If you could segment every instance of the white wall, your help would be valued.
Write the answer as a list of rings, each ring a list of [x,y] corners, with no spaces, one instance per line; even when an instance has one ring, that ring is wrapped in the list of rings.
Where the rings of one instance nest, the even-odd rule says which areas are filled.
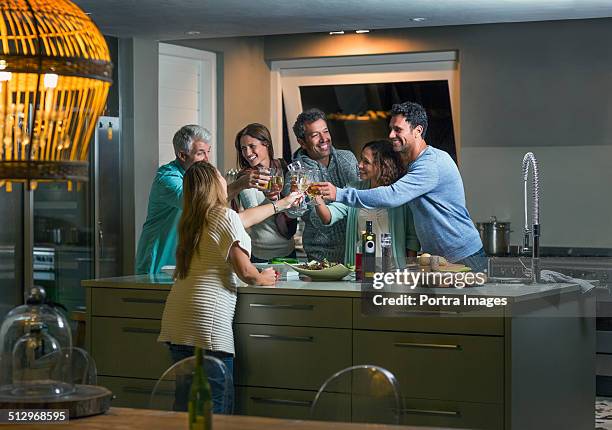
[[[612,145],[599,146],[554,146],[527,148],[523,147],[463,147],[460,168],[464,183],[468,207],[471,217],[475,222],[488,221],[491,215],[495,215],[501,221],[510,221],[512,229],[511,244],[521,243],[524,222],[523,203],[523,183],[521,169],[523,155],[529,151],[534,152],[540,166],[540,216],[542,228],[541,246],[584,247],[612,247]],[[531,193],[528,201],[531,207]]]
[[[209,52],[166,44],[159,44],[159,166],[174,160],[175,156],[172,144],[172,139],[176,131],[186,124],[198,124],[208,129],[213,134],[211,157],[210,162],[216,164],[218,149],[216,127],[217,115],[216,84],[216,54]]]

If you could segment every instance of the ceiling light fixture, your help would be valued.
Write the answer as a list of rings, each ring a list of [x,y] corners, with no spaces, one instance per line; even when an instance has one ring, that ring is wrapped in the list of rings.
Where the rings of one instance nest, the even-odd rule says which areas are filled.
[[[341,35],[345,34],[345,32],[341,30],[339,31],[330,31],[329,34],[332,35]]]
[[[186,34],[192,36],[199,35],[202,33],[199,31],[187,31]]]
[[[371,31],[367,29],[362,29],[360,30],[356,30],[355,33],[359,34],[363,34],[368,33]]]
[[[414,18],[411,18],[411,21],[416,22],[422,22],[426,20],[426,18],[422,17],[418,17]]]
[[[109,50],[103,36],[89,17],[79,7],[67,0],[16,0],[0,3],[0,186],[11,192],[13,182],[24,183],[28,189],[35,189],[39,181],[66,181],[70,191],[73,182],[88,181],[88,148],[99,116],[102,112],[112,80],[112,67]]]

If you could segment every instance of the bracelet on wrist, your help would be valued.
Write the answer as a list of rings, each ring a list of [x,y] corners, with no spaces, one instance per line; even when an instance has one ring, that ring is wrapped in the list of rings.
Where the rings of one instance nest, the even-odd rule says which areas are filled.
[[[277,214],[278,213],[278,209],[276,205],[276,202],[272,201],[271,200],[272,207],[273,205],[274,214]]]

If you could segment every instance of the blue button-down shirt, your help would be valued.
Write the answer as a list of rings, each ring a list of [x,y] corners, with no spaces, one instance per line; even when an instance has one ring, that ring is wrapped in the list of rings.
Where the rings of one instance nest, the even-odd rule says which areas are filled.
[[[138,244],[135,269],[137,274],[152,273],[159,273],[164,265],[176,265],[177,230],[178,222],[182,213],[183,199],[183,177],[185,172],[177,159],[160,167],[159,167],[151,188],[148,205],[147,215]]]

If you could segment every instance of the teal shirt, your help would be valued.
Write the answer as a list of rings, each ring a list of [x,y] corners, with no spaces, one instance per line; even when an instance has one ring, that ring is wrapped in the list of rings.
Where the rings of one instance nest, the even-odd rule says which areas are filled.
[[[387,209],[389,221],[389,229],[391,234],[394,260],[397,268],[404,268],[406,265],[406,249],[420,251],[420,246],[417,236],[412,214],[407,204],[401,206]],[[330,226],[342,219],[346,219],[345,264],[355,265],[356,242],[360,239],[361,233],[358,227],[358,218],[359,208],[352,208],[340,203],[332,203],[328,205],[332,217]],[[361,181],[350,185],[357,189],[370,189],[369,181]]]
[[[164,265],[176,265],[177,226],[182,213],[183,199],[183,177],[185,172],[176,158],[174,161],[159,167],[152,185],[149,197],[147,215],[138,244],[135,269],[137,274],[152,274],[159,273]]]

